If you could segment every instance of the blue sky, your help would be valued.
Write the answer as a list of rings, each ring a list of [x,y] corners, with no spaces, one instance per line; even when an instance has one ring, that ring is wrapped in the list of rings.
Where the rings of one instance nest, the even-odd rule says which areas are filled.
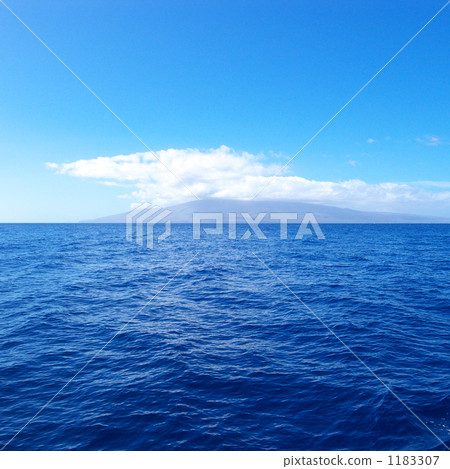
[[[246,197],[292,155],[444,5],[444,0],[372,1],[180,1],[83,1],[7,0],[6,4],[154,151],[177,149],[177,153],[157,153],[170,167],[202,195]],[[0,5],[0,81],[0,222],[75,221],[124,211],[142,198],[169,204],[189,199],[189,195],[175,187],[170,174],[163,175],[144,154],[134,170],[145,172],[146,177],[134,176],[123,166],[147,149],[125,128],[60,64],[4,6]],[[356,208],[428,213],[450,217],[449,42],[450,5],[293,161],[292,165],[272,187],[276,197],[300,198]],[[110,172],[111,161],[97,158],[131,154]],[[232,183],[222,184],[216,180],[222,177]],[[366,185],[344,184],[357,180]]]

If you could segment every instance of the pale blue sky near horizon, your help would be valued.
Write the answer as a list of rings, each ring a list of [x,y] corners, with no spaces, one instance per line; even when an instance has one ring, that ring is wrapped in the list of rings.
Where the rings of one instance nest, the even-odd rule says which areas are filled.
[[[263,156],[266,163],[283,164],[446,3],[442,0],[378,1],[223,1],[76,1],[70,2],[5,0],[6,4],[153,150],[226,147]],[[0,129],[0,222],[55,222],[74,221],[122,212],[129,208],[131,199],[119,198],[125,188],[98,184],[94,179],[73,177],[50,170],[44,163],[64,164],[79,160],[133,154],[147,150],[61,65],[4,6],[0,4],[0,66]],[[287,174],[312,180],[337,182],[358,179],[370,184],[405,183],[435,192],[450,190],[449,134],[450,7],[446,8],[294,161]],[[431,214],[450,217],[450,205],[442,204]]]

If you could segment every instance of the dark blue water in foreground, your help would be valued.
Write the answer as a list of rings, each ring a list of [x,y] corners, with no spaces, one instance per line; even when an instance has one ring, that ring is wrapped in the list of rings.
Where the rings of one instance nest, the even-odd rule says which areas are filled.
[[[199,253],[36,418],[6,448],[24,450],[170,450],[332,450],[340,449],[419,450],[444,449],[437,438],[386,389],[254,255],[252,251],[401,398],[440,439],[450,445],[450,346],[449,333],[450,301],[450,225],[322,225],[327,239],[279,240],[277,226],[265,226],[268,240],[233,241],[217,236],[193,242],[190,226],[175,226],[174,235],[151,251],[126,241],[122,225],[0,225],[0,444],[4,444],[102,348],[195,253]]]

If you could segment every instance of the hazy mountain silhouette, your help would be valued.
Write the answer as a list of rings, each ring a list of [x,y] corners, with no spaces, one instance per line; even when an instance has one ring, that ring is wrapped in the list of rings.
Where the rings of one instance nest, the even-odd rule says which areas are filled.
[[[245,211],[254,217],[259,213],[268,213],[261,223],[279,223],[278,220],[270,220],[269,213],[280,212],[294,212],[298,214],[298,218],[300,222],[306,212],[312,212],[319,223],[450,223],[450,219],[404,214],[381,212],[368,212],[317,204],[295,201],[280,200],[262,201],[251,201],[228,199],[207,199],[192,201],[169,207],[163,207],[172,211],[171,215],[165,221],[169,219],[174,223],[191,223],[193,212],[218,212],[224,214],[224,223],[228,222],[228,213],[237,213],[237,223],[246,223],[240,214]],[[80,222],[82,223],[125,223],[127,212],[118,214]]]

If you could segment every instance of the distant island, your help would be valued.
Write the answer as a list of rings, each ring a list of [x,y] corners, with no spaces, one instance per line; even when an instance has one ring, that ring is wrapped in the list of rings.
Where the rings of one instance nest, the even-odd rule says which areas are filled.
[[[307,212],[313,213],[319,223],[323,224],[332,223],[354,224],[363,223],[367,224],[380,223],[384,224],[395,223],[412,223],[431,224],[450,223],[450,219],[417,215],[382,212],[368,212],[317,204],[288,200],[249,201],[243,200],[210,198],[210,199],[192,201],[168,207],[164,207],[172,212],[168,218],[173,223],[192,223],[192,213],[200,212],[213,213],[223,213],[226,224],[228,213],[237,213],[237,223],[246,223],[240,213],[248,213],[254,217],[259,213],[268,213],[261,223],[278,223],[278,221],[270,219],[269,214],[282,212],[297,213],[299,222]],[[127,212],[89,220],[84,220],[79,223],[126,223]]]

